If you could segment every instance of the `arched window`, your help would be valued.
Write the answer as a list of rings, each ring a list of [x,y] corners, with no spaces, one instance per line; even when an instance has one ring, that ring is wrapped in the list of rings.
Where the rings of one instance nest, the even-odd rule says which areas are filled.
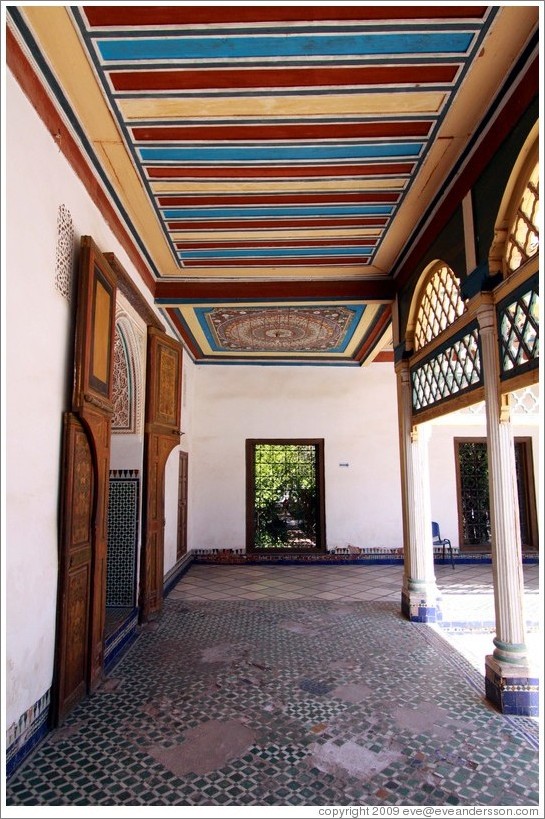
[[[511,274],[527,261],[538,253],[539,247],[539,162],[536,162],[527,181],[508,233],[505,252],[505,267],[507,275]]]
[[[417,298],[418,310],[414,332],[414,347],[415,351],[420,349],[430,342],[455,321],[466,309],[460,293],[460,282],[451,269],[443,262],[439,262],[431,268],[422,285]]]

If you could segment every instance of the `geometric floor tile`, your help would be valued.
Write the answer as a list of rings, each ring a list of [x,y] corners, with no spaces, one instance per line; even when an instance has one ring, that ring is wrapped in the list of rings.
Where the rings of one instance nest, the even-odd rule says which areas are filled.
[[[399,600],[283,599],[193,600],[173,594],[165,600],[162,613],[152,627],[145,627],[111,673],[107,684],[75,708],[60,729],[52,731],[6,786],[6,806],[196,806],[237,807],[296,806],[535,806],[539,804],[538,719],[504,717],[484,700],[484,682],[469,662],[449,645],[439,630],[401,618]]]

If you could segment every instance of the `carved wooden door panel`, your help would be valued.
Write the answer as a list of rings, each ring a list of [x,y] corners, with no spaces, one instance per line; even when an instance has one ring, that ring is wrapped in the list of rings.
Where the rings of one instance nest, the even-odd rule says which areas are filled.
[[[61,513],[60,551],[59,556],[59,584],[62,592],[59,596],[56,670],[55,699],[54,706],[56,722],[60,722],[76,703],[87,694],[89,635],[89,620],[92,574],[92,540],[94,489],[94,471],[89,443],[85,429],[75,414],[68,412],[64,414]]]
[[[187,515],[188,493],[188,452],[179,452],[179,477],[178,500],[178,527],[177,550],[177,559],[186,554],[187,550]]]
[[[93,572],[90,617],[90,656],[88,686],[92,692],[102,676],[106,589],[107,533],[111,424],[113,409],[112,393],[113,385],[113,361],[115,326],[116,276],[90,237],[83,236],[81,240],[75,347],[75,373],[73,407],[87,427],[92,440],[95,470],[96,499],[94,511],[93,544]]]
[[[70,709],[72,700],[80,697],[81,681],[77,673],[66,669],[66,658],[78,656],[74,663],[80,670],[85,668],[85,693],[96,688],[103,671],[103,642],[105,615],[107,528],[111,419],[113,412],[112,396],[116,277],[90,237],[81,238],[80,260],[75,325],[74,377],[72,403],[74,421],[84,432],[89,447],[93,492],[90,513],[90,563],[86,570],[89,593],[78,598],[78,613],[70,612],[74,605],[66,601],[75,600],[75,581],[62,565],[68,547],[61,539],[59,583],[59,612],[68,607],[68,613],[58,618],[56,664],[55,673],[58,689],[54,692],[59,702],[58,720]],[[63,502],[60,532],[70,532],[70,522],[76,513],[74,503],[83,503],[71,485],[71,471],[65,470],[61,487]],[[74,637],[73,618],[79,623],[86,623],[86,655],[82,657],[79,631]],[[79,592],[83,591],[83,569],[79,576]],[[75,685],[73,693],[68,690]]]
[[[140,617],[145,621],[157,615],[162,605],[164,565],[164,479],[166,462],[172,449],[180,443],[180,428],[182,361],[182,348],[178,342],[153,327],[148,327],[148,336],[145,439],[144,444],[144,505],[140,592]]]

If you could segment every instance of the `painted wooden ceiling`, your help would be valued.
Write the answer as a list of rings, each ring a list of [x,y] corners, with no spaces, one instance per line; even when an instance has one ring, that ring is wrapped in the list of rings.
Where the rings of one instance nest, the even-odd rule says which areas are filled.
[[[112,192],[156,282],[154,295],[170,325],[184,340],[197,361],[358,363],[369,360],[388,345],[392,275],[399,256],[483,113],[479,89],[491,96],[510,56],[483,59],[489,44],[497,51],[515,35],[514,50],[524,39],[529,22],[516,32],[499,7],[468,5],[236,6],[178,5],[22,7],[13,18],[32,53],[46,55],[51,93],[62,99],[90,143],[92,160]]]

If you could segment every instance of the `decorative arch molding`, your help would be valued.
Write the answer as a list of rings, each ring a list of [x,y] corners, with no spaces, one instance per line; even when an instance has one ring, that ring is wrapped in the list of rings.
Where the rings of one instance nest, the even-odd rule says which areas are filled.
[[[495,224],[494,237],[488,256],[489,269],[491,275],[499,273],[505,278],[509,277],[518,267],[524,265],[525,259],[515,268],[510,268],[507,262],[507,256],[510,237],[517,218],[517,213],[528,188],[528,184],[536,167],[539,171],[539,128],[536,122],[525,143],[514,166],[502,199]],[[537,259],[539,248],[535,253],[530,255],[530,259]],[[539,192],[536,198],[539,202]]]
[[[436,338],[454,322],[465,311],[465,304],[460,293],[460,281],[448,265],[443,260],[435,260],[426,267],[422,273],[416,286],[410,308],[406,331],[406,349],[417,351],[421,349]]]
[[[112,430],[113,434],[143,434],[143,413],[145,382],[145,354],[146,338],[145,333],[126,309],[118,305],[116,312],[115,326],[114,367],[114,412]]]

